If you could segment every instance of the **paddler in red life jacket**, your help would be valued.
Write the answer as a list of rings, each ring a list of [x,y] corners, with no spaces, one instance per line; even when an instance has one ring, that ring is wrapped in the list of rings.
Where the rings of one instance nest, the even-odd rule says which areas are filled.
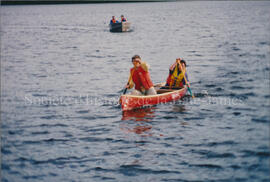
[[[110,22],[110,24],[117,23],[118,22],[115,18],[115,16],[112,16],[112,18]]]
[[[166,86],[173,87],[184,87],[184,85],[188,85],[189,86],[188,76],[185,70],[186,70],[186,63],[185,61],[180,59],[181,58],[177,58],[175,63],[170,66],[169,70],[169,74],[167,78],[166,85]],[[184,74],[187,80],[187,84],[185,81],[184,76]]]
[[[121,22],[126,22],[127,21],[125,17],[123,16],[125,15],[121,15]]]
[[[133,95],[155,95],[157,94],[155,88],[154,90],[153,84],[151,80],[149,70],[149,66],[146,62],[142,62],[140,56],[138,55],[136,55],[132,57],[132,62],[134,66],[134,67],[130,69],[130,75],[128,85],[127,83],[126,88],[131,89],[134,85],[135,83],[135,90],[130,94]]]

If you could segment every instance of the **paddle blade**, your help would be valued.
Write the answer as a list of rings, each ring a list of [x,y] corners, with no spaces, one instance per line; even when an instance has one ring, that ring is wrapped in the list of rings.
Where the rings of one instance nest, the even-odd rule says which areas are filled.
[[[190,94],[192,97],[192,98],[196,98],[195,97],[192,92],[189,86],[188,89],[188,90]]]

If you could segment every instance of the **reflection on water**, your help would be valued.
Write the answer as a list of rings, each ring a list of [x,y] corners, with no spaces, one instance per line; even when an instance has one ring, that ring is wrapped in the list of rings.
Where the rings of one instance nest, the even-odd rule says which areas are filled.
[[[135,110],[125,111],[122,114],[122,120],[129,121],[127,120],[135,121],[131,123],[126,122],[121,124],[120,128],[125,132],[130,133],[134,133],[143,136],[152,136],[151,129],[152,129],[152,125],[150,123],[153,119],[155,116],[155,107],[152,107],[148,108],[140,108]]]
[[[152,120],[155,116],[155,111],[156,107],[150,107],[148,108],[141,108],[133,110],[125,111],[122,113],[122,120],[126,120],[143,121],[148,122]]]
[[[141,125],[131,126],[123,124],[122,126],[121,124],[121,130],[122,130],[128,133],[135,133],[142,136],[152,136],[151,130],[152,128],[152,126],[148,125]]]
[[[185,107],[185,105],[173,105],[173,107],[172,111],[175,112],[180,112],[178,113],[186,112],[187,111]]]

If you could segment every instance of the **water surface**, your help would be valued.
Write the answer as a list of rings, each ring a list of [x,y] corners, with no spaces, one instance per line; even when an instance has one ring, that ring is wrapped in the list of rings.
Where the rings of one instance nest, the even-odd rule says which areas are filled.
[[[270,96],[269,89],[270,3],[265,1],[258,2],[186,2],[111,4],[65,5],[13,6],[1,6],[1,125],[2,181],[126,181],[269,181],[269,100]],[[177,102],[122,113],[121,109],[117,102],[123,87],[127,81],[133,54],[138,54],[151,65],[150,75],[154,83],[164,82],[167,76],[169,67],[178,56],[187,60],[189,77],[196,99],[188,96]],[[132,23],[134,31],[127,33],[110,33],[108,25],[111,15],[120,16],[123,13]]]

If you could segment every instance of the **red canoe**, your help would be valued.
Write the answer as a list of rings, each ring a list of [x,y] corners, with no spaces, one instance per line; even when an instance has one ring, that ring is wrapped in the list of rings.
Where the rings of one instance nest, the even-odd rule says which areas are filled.
[[[141,107],[155,105],[161,103],[165,103],[178,100],[183,97],[186,93],[187,91],[187,87],[182,88],[177,90],[173,89],[160,89],[161,84],[159,87],[155,86],[155,90],[156,89],[158,94],[157,95],[141,96],[130,95],[126,94],[127,95],[122,95],[120,99],[121,106],[123,111],[130,110]]]

